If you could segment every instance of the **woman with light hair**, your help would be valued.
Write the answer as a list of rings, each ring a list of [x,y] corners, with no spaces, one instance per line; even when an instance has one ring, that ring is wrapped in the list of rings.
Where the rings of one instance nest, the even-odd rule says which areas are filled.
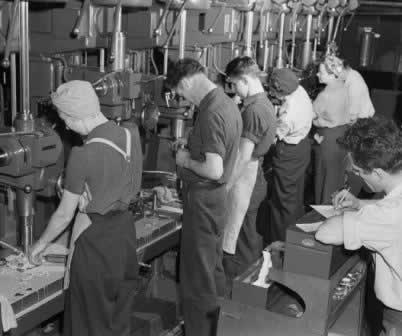
[[[346,152],[337,144],[336,140],[344,134],[350,121],[350,116],[348,108],[348,91],[343,80],[338,77],[332,70],[330,61],[326,58],[319,66],[319,70],[317,74],[320,83],[325,84],[324,90],[319,93],[313,103],[313,107],[315,115],[313,122],[317,129],[317,132],[314,137],[317,143],[314,149],[315,158],[314,159],[315,172],[314,177],[315,181],[315,200],[316,204],[329,204],[331,201],[332,194],[344,185],[346,164],[345,162]]]
[[[73,148],[69,157],[66,169],[65,187],[60,203],[43,234],[30,250],[30,261],[36,263],[41,263],[41,254],[52,240],[68,227],[78,208],[73,227],[65,283],[66,287],[64,319],[64,335],[73,336],[130,336],[131,309],[136,289],[138,266],[136,254],[136,236],[133,217],[127,206],[136,198],[140,188],[142,165],[142,154],[137,126],[129,129],[118,126],[112,121],[108,121],[101,112],[98,97],[89,82],[75,80],[61,85],[51,97],[60,117],[68,128],[85,138],[83,146]]]

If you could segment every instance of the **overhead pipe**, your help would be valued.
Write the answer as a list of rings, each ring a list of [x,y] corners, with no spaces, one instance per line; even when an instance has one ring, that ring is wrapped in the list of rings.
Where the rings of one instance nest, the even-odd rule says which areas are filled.
[[[398,1],[399,2],[388,1],[382,2],[384,1],[371,1],[365,0],[367,1],[360,1],[360,6],[365,5],[372,6],[389,7],[402,8],[402,3]]]
[[[372,11],[374,12],[358,12],[357,11],[356,16],[380,16],[378,15],[387,16],[402,16],[402,11],[398,12],[377,12]]]

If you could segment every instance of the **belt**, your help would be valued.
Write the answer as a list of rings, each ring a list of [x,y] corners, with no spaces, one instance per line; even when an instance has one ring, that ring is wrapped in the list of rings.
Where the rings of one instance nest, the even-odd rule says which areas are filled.
[[[279,140],[277,143],[286,145],[291,146],[295,146],[299,144],[300,142],[297,144],[288,143],[283,140]]]
[[[185,182],[186,186],[197,187],[216,188],[224,185],[224,183],[219,183],[215,181],[207,180],[203,180],[205,181],[197,181]]]

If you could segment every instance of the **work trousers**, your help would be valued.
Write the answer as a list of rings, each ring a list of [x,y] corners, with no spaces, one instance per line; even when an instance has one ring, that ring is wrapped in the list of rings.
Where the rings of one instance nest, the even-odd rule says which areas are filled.
[[[324,138],[321,143],[314,146],[315,158],[314,156],[315,176],[314,180],[315,188],[315,204],[331,204],[332,200],[332,194],[341,188],[345,182],[345,172],[347,163],[346,158],[347,152],[335,141],[344,134],[348,126],[347,125],[343,125],[332,128],[320,128],[316,131]]]
[[[128,212],[115,212],[105,215],[90,214],[92,223],[77,239],[71,265],[70,284],[65,297],[64,330],[64,336],[130,336],[131,312],[133,301],[137,288],[137,281],[138,267],[136,251],[136,236],[133,216]]]
[[[183,221],[180,254],[180,290],[184,320],[185,334],[191,336],[214,336],[216,333],[219,310],[217,298],[224,295],[225,287],[225,277],[222,264],[222,242],[225,219],[225,213],[227,198],[227,191],[225,186],[206,182],[196,182],[189,184],[184,182],[183,195]]]
[[[267,184],[260,165],[259,166],[255,185],[251,197],[249,206],[245,216],[243,222],[236,245],[235,255],[224,253],[223,263],[227,282],[231,288],[231,281],[246,270],[248,266],[260,257],[263,247],[262,236],[257,231],[256,223],[258,210],[261,203],[266,198],[267,188]]]
[[[294,145],[279,141],[276,144],[272,165],[273,172],[272,185],[272,191],[269,203],[269,227],[267,241],[269,243],[280,240],[285,242],[286,234],[286,230],[290,225],[294,225],[297,219],[304,214],[304,195],[305,173],[310,161],[311,153],[311,146],[310,139],[306,137],[297,144]]]

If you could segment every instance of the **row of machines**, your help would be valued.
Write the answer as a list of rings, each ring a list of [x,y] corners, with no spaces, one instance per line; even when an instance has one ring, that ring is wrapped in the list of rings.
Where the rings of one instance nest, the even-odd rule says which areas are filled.
[[[183,137],[187,126],[193,122],[195,108],[165,88],[163,82],[171,62],[184,57],[193,57],[207,68],[209,76],[215,81],[222,81],[226,64],[235,56],[246,55],[254,57],[265,72],[275,67],[289,67],[300,73],[321,57],[349,24],[354,12],[358,7],[358,0],[110,0],[18,0],[8,1],[0,0],[0,43],[2,74],[0,93],[0,240],[21,247],[25,253],[44,227],[57,203],[57,195],[61,193],[63,172],[68,150],[78,141],[63,130],[48,97],[62,83],[77,79],[90,81],[99,96],[102,110],[106,117],[126,127],[135,123],[141,126],[145,158],[155,155],[149,139],[157,137],[170,141]],[[147,233],[140,246],[150,246],[161,237],[167,237],[169,229],[176,234],[179,229],[175,218]],[[161,163],[156,160],[148,160],[147,170],[158,171]],[[162,246],[152,256],[165,251]],[[169,239],[167,249],[173,244]]]
[[[167,124],[170,130],[169,139],[182,137],[186,123],[192,121],[194,108],[179,100],[163,88],[163,80],[170,61],[187,56],[194,57],[206,66],[212,78],[218,80],[229,60],[238,55],[249,55],[255,57],[266,72],[273,67],[307,68],[335,40],[347,15],[358,7],[358,0],[235,0],[231,1],[203,0],[86,0],[82,3],[72,0],[16,1],[3,3],[0,9],[3,59],[2,105],[6,129],[0,133],[0,181],[7,195],[1,203],[7,203],[13,193],[9,189],[16,191],[18,221],[21,225],[18,241],[26,248],[32,241],[33,211],[36,195],[51,196],[63,167],[62,142],[52,126],[46,125],[40,117],[50,114],[49,94],[65,81],[81,79],[90,81],[98,94],[104,114],[119,123],[135,121],[141,123],[148,131],[157,129],[157,122]],[[0,238],[6,237],[9,231],[4,223],[0,227]]]

